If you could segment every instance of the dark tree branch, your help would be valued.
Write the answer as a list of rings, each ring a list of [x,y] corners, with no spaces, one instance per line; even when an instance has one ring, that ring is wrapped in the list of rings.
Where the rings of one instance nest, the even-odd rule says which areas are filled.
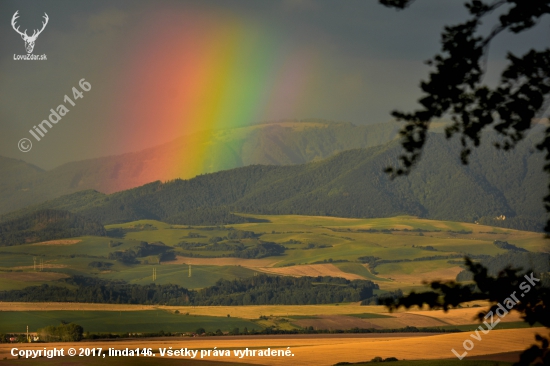
[[[421,158],[427,139],[430,121],[448,116],[452,122],[444,131],[448,139],[458,134],[462,147],[460,158],[463,164],[467,164],[472,148],[480,145],[482,131],[490,126],[502,137],[502,141],[494,144],[497,149],[512,150],[524,137],[526,132],[532,127],[532,121],[541,115],[550,100],[550,50],[531,50],[522,56],[508,55],[508,67],[502,72],[500,82],[494,89],[482,84],[488,47],[497,35],[505,31],[519,33],[535,26],[542,16],[550,13],[550,0],[529,1],[511,0],[498,0],[490,2],[471,0],[465,4],[472,17],[459,25],[445,27],[441,37],[441,52],[426,62],[434,68],[427,81],[420,83],[424,94],[419,101],[421,108],[411,113],[395,111],[391,114],[398,120],[406,122],[400,133],[404,152],[399,158],[399,165],[387,167],[385,171],[393,177],[409,174]],[[487,36],[478,35],[478,29],[484,17],[496,11],[501,11],[498,23]],[[550,139],[548,129],[545,137],[536,148],[546,152],[546,164],[544,170],[550,175]],[[401,9],[411,4],[406,0],[379,0],[383,5]],[[544,198],[545,209],[550,213],[550,194]],[[550,233],[550,218],[544,230]]]
[[[441,37],[441,52],[426,62],[434,68],[427,81],[420,83],[424,94],[419,101],[421,108],[411,113],[395,111],[391,114],[398,120],[406,122],[400,133],[404,152],[399,158],[399,167],[389,166],[384,170],[393,177],[409,174],[420,160],[427,138],[430,121],[447,116],[453,123],[445,129],[446,138],[451,138],[458,133],[462,146],[460,157],[463,164],[467,164],[472,148],[480,145],[482,131],[490,126],[502,137],[502,141],[493,144],[497,148],[507,150],[513,149],[531,127],[534,119],[543,117],[550,101],[550,49],[530,51],[521,56],[507,54],[508,65],[502,73],[499,84],[493,89],[482,84],[489,44],[504,31],[519,33],[535,26],[542,16],[550,13],[550,0],[495,0],[491,2],[480,0],[470,0],[465,5],[471,16],[466,22],[445,28]],[[446,311],[462,303],[477,300],[487,300],[491,305],[490,311],[517,289],[524,279],[518,270],[506,269],[495,278],[488,277],[486,268],[467,259],[466,264],[474,276],[475,285],[463,285],[456,282],[434,282],[430,284],[432,291],[418,294],[414,292],[400,299],[384,299],[385,304],[391,311],[400,307],[427,306]],[[539,323],[550,329],[550,289],[538,286],[523,294],[520,302],[512,309],[519,312],[524,320],[531,325]],[[549,339],[536,335],[537,344],[530,347],[521,354],[519,365],[529,365],[536,361],[538,365],[550,365]],[[485,36],[478,35],[478,28],[485,16],[496,11],[501,11],[497,25]],[[545,154],[544,170],[550,176],[550,127],[546,127],[542,141],[535,147]],[[413,2],[405,0],[379,0],[382,5],[403,10]],[[550,193],[543,199],[545,210],[550,214]],[[550,219],[546,220],[545,232],[550,233]],[[483,320],[487,312],[478,313],[479,320]],[[550,178],[548,186],[550,192]]]
[[[380,4],[381,4],[387,7],[391,7],[395,8],[399,10],[404,9],[410,5],[415,1],[413,0],[380,0]]]
[[[427,305],[430,309],[442,309],[446,311],[466,302],[484,300],[489,302],[491,306],[487,311],[481,311],[478,315],[479,321],[483,321],[489,310],[495,313],[499,303],[501,304],[515,292],[521,294],[520,285],[526,282],[525,273],[517,269],[507,268],[499,273],[496,278],[488,276],[488,270],[480,264],[474,263],[469,259],[465,258],[466,265],[473,274],[475,285],[463,285],[454,281],[446,282],[434,281],[430,285],[433,291],[425,292],[420,294],[413,292],[407,296],[398,299],[386,298],[381,302],[392,311],[402,307],[408,308]],[[511,309],[520,313],[523,320],[531,325],[538,323],[550,329],[550,307],[548,301],[550,297],[550,289],[539,284],[530,288],[529,292],[523,292],[518,303]],[[541,342],[541,346],[535,345],[523,352],[520,363],[515,365],[528,365],[540,358],[550,362],[550,353],[548,349],[548,338],[537,336],[537,341]]]

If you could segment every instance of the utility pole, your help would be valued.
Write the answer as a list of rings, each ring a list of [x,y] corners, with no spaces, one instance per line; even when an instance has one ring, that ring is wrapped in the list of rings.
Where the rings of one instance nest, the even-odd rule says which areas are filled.
[[[36,259],[38,258],[34,257],[33,258],[33,268],[35,272],[36,270]]]

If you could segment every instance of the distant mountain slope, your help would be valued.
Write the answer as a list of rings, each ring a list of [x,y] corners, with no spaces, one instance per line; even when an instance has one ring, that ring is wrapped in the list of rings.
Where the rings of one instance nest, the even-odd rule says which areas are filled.
[[[346,151],[327,159],[302,165],[282,166],[251,166],[199,176],[190,180],[177,180],[165,183],[156,182],[133,189],[109,195],[91,191],[75,193],[25,210],[14,215],[42,208],[58,208],[80,213],[105,223],[112,223],[142,219],[155,219],[173,223],[188,223],[191,217],[194,224],[230,223],[229,211],[255,213],[324,215],[348,217],[383,217],[406,214],[429,218],[470,222],[504,216],[506,220],[496,222],[500,225],[529,230],[540,230],[546,216],[541,201],[545,193],[546,177],[542,172],[543,156],[530,150],[536,136],[530,136],[512,152],[495,151],[492,146],[483,146],[473,152],[470,165],[464,167],[457,157],[458,144],[445,140],[441,134],[431,134],[422,163],[409,176],[391,180],[382,172],[383,168],[394,163],[401,152],[400,142],[394,141],[384,146]]]
[[[26,182],[32,182],[44,173],[40,168],[19,160],[4,157],[0,156],[0,207],[17,207],[18,194],[15,192],[20,192],[20,195],[32,196],[32,192],[29,192],[29,188],[26,184]],[[31,199],[26,202],[33,202]]]
[[[52,170],[44,172],[23,162],[0,157],[0,214],[82,190],[92,189],[105,193],[112,193],[140,186],[158,180],[164,181],[179,178],[192,178],[191,172],[179,171],[169,171],[166,167],[175,167],[182,158],[182,154],[190,140],[201,141],[202,148],[187,149],[185,158],[199,165],[198,173],[208,173],[255,164],[272,164],[277,165],[300,164],[325,158],[343,150],[375,146],[387,143],[396,137],[399,126],[396,122],[364,126],[358,126],[348,123],[340,123],[317,120],[264,123],[247,127],[200,134],[190,137],[181,137],[171,142],[155,147],[133,153],[68,163]]]
[[[29,243],[87,235],[105,236],[106,232],[104,228],[101,224],[87,218],[65,211],[47,209],[37,211],[13,220],[8,221],[0,224],[0,246],[6,246]]]

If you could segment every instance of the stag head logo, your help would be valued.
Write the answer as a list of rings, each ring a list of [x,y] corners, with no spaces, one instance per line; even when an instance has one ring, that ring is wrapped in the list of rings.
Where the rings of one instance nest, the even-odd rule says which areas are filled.
[[[18,15],[18,10],[13,16],[11,23],[13,28],[16,32],[20,34],[25,43],[25,47],[28,54],[32,53],[37,38],[45,28],[47,24],[49,19],[47,14],[44,15],[45,22],[42,23],[42,29],[38,30],[35,29],[32,35],[30,36],[27,35],[27,29],[23,32],[19,31],[19,25],[16,29],[16,20],[19,16]]]

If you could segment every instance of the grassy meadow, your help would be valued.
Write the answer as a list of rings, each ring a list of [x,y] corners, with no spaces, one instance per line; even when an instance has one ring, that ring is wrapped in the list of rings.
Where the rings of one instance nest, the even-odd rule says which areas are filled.
[[[469,331],[479,327],[474,317],[484,308],[481,302],[478,307],[469,307],[449,310],[448,312],[416,309],[389,313],[385,307],[376,305],[362,306],[357,304],[337,305],[259,305],[237,306],[166,306],[144,305],[57,303],[0,303],[0,333],[23,332],[28,324],[31,331],[49,325],[57,325],[62,322],[74,322],[83,326],[85,331],[93,333],[119,333],[136,332],[149,333],[162,331],[179,333],[192,332],[201,327],[213,332],[219,329],[225,332],[238,328],[242,331],[245,327],[250,331],[254,329],[259,330],[269,327],[281,330],[303,329],[311,326],[315,329],[348,329],[352,328],[385,329],[398,329],[410,326],[420,328],[437,328],[451,330]],[[517,329],[530,327],[522,322],[517,313],[512,312],[498,324],[498,329]]]
[[[62,322],[73,322],[82,326],[86,332],[95,333],[126,333],[130,332],[155,333],[160,331],[178,333],[193,332],[202,327],[208,332],[214,332],[219,329],[228,332],[236,328],[242,329],[246,327],[250,330],[254,329],[261,330],[262,326],[246,319],[227,317],[220,317],[201,315],[186,315],[182,313],[177,314],[172,311],[160,310],[130,311],[97,311],[63,310],[61,311],[23,311],[1,312],[0,333],[24,332],[27,324],[32,332],[49,325],[58,325]]]
[[[393,290],[399,288],[405,291],[421,288],[424,280],[453,279],[461,269],[455,260],[442,259],[380,264],[374,270],[358,261],[358,257],[371,256],[389,260],[411,260],[433,256],[462,255],[495,255],[507,252],[493,245],[493,240],[504,240],[531,251],[549,250],[541,234],[466,223],[420,219],[408,216],[377,219],[355,219],[328,217],[285,215],[242,215],[260,219],[264,222],[212,227],[172,225],[152,220],[143,220],[105,227],[112,232],[118,231],[117,237],[84,237],[1,248],[0,261],[0,290],[18,289],[44,283],[58,283],[61,278],[73,275],[93,276],[113,280],[117,279],[137,284],[152,283],[153,266],[157,274],[157,283],[164,284],[171,283],[194,289],[211,286],[220,278],[230,279],[250,277],[256,272],[293,275],[325,275],[368,279],[378,283],[382,290]],[[224,251],[195,251],[175,246],[181,242],[208,243],[214,237],[226,237],[231,229],[255,232],[256,238],[240,240],[245,246],[254,245],[259,241],[273,242],[286,246],[284,255],[260,259],[219,258],[232,252]],[[174,248],[179,260],[160,263],[155,256],[140,258],[140,263],[128,265],[108,258],[111,252],[133,248],[141,241],[161,242]],[[94,260],[111,264],[108,269],[89,266]],[[198,258],[196,254],[218,258]],[[193,269],[189,278],[189,263]]]
[[[213,227],[170,225],[152,219],[106,226],[112,237],[83,237],[7,247],[2,247],[0,258],[0,290],[11,290],[44,284],[71,287],[62,280],[74,274],[143,285],[152,283],[153,267],[156,271],[156,284],[176,284],[193,290],[214,285],[220,278],[229,279],[246,278],[262,272],[278,275],[305,276],[328,276],[372,280],[380,286],[376,293],[399,289],[405,291],[424,288],[422,281],[454,279],[461,270],[459,258],[430,260],[425,257],[476,254],[494,255],[506,252],[494,245],[493,240],[503,240],[532,251],[545,250],[544,238],[541,234],[463,223],[419,219],[407,216],[379,219],[355,219],[290,215],[274,216],[253,215],[263,222]],[[289,306],[282,305],[248,306],[185,307],[110,305],[62,304],[47,307],[39,303],[13,306],[0,306],[0,332],[17,332],[29,325],[33,330],[48,325],[56,325],[63,321],[71,321],[82,325],[88,332],[190,332],[202,327],[209,331],[229,331],[235,328],[261,329],[267,327],[290,330],[312,326],[316,329],[331,329],[335,327],[393,329],[409,326],[469,330],[475,327],[474,315],[480,310],[473,308],[458,309],[448,312],[404,312],[388,313],[384,307],[347,304]],[[231,230],[252,231],[256,237],[239,240],[245,247],[261,241],[278,243],[286,247],[284,255],[256,259],[225,257],[211,258],[191,257],[190,254],[215,255],[229,254],[222,251],[192,251],[176,245],[181,242],[210,243],[212,238],[228,236]],[[158,258],[154,256],[139,258],[139,264],[126,264],[108,258],[110,253],[135,247],[140,241],[160,242],[173,247],[178,256],[176,260],[158,263]],[[372,268],[357,259],[364,256],[374,256],[384,260],[412,260],[396,263],[385,263]],[[522,328],[520,319],[509,314],[502,328]],[[111,266],[98,268],[90,264],[100,261]],[[222,239],[222,244],[230,240]]]

